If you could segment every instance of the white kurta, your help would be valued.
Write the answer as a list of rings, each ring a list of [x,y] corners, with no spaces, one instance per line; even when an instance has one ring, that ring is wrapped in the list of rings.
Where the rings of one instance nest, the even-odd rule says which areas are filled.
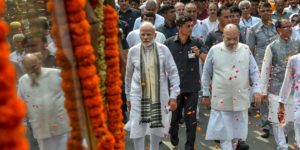
[[[18,92],[18,96],[24,100],[27,106],[27,117],[28,121],[32,127],[34,137],[39,140],[41,139],[45,139],[64,134],[69,132],[70,129],[69,124],[67,113],[64,107],[64,101],[65,99],[64,94],[61,88],[61,83],[60,70],[51,68],[42,68],[40,76],[37,79],[39,86],[31,87],[31,81],[30,77],[26,74],[22,76],[19,80]]]
[[[166,112],[168,104],[169,98],[176,98],[180,92],[179,83],[180,83],[177,68],[169,49],[164,45],[156,42],[157,46],[160,64],[160,93],[162,121],[165,128],[149,128],[149,124],[140,124],[141,116],[141,101],[142,93],[140,71],[140,50],[141,44],[138,44],[131,48],[129,50],[126,69],[125,82],[125,91],[127,98],[127,100],[131,102],[131,106],[130,119],[126,125],[126,129],[130,129],[130,137],[131,139],[143,137],[148,133],[153,134],[162,137],[167,134],[169,129],[170,123],[170,118],[171,112]],[[145,48],[145,52],[146,56],[150,52],[149,48]],[[170,84],[170,89],[168,90],[168,80],[169,78]],[[170,97],[169,95],[169,91],[170,90]]]
[[[248,113],[249,102],[248,89],[243,87],[250,87],[248,82],[249,78],[253,81],[254,93],[260,93],[260,86],[259,72],[254,58],[249,49],[246,45],[239,43],[236,50],[228,50],[223,42],[212,47],[209,52],[204,65],[202,79],[201,78],[203,89],[203,96],[212,96],[211,105],[212,109],[211,110],[209,121],[206,134],[206,140],[226,140],[241,139],[246,140],[248,129]],[[209,87],[212,80],[212,94],[210,94]],[[231,74],[236,75],[236,77],[230,78]],[[243,75],[239,73],[243,71]],[[241,95],[237,99],[237,95]]]
[[[130,49],[132,47],[135,45],[140,43],[141,42],[140,37],[140,31],[141,30],[137,29],[132,31],[127,35],[126,40]],[[156,35],[155,40],[156,42],[161,43],[163,44],[166,40],[166,38],[164,34],[158,31],[156,31]]]
[[[229,111],[219,111],[212,109],[211,110],[209,121],[207,128],[206,136],[205,140],[226,140],[226,141],[234,139],[239,139],[246,140],[248,131],[248,112],[247,110],[243,111],[233,111],[235,112]]]

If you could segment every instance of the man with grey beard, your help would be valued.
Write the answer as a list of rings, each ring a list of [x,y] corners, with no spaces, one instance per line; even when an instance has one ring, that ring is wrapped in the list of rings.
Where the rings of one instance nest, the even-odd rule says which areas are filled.
[[[32,54],[27,54],[23,59],[23,64],[26,72],[27,73],[20,78],[18,86],[18,93],[19,97],[23,99],[27,106],[28,112],[26,122],[28,125],[29,123],[33,130],[33,136],[37,140],[40,150],[66,149],[66,144],[69,130],[68,119],[64,105],[64,100],[65,100],[63,92],[61,88],[61,83],[60,70],[51,68],[43,68],[41,60],[36,55]]]
[[[164,45],[154,41],[156,34],[154,25],[151,23],[146,21],[142,23],[140,30],[140,38],[141,42],[129,49],[127,60],[125,80],[125,94],[126,92],[128,106],[130,110],[130,119],[126,124],[125,129],[130,131],[130,139],[132,139],[134,144],[135,150],[145,150],[145,135],[150,133],[150,150],[158,150],[161,138],[168,134],[170,123],[170,115],[169,111],[173,111],[177,108],[176,99],[180,91],[179,84],[180,83],[177,68],[169,49]]]

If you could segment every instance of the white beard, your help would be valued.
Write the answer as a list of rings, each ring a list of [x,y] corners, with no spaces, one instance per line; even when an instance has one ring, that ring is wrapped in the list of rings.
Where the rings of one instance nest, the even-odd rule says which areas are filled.
[[[38,76],[39,78],[39,74],[37,73],[32,73],[27,75],[30,77],[31,81],[31,87],[36,87],[34,86],[38,87],[39,85],[38,81],[37,80]]]
[[[142,43],[144,42],[140,43],[145,47],[148,47],[154,43],[154,40],[151,41],[146,43]]]

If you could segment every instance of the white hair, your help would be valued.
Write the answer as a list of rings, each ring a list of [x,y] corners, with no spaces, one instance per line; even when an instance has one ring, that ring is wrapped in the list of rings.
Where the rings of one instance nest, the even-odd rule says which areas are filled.
[[[248,4],[251,8],[251,2],[248,0],[242,0],[239,4],[238,6],[241,10],[241,6],[246,5],[244,4]]]
[[[147,0],[145,6],[146,7],[149,5],[156,5],[157,8],[157,2],[154,0]]]
[[[20,33],[13,35],[12,39],[13,41],[18,40],[22,40],[26,37],[21,33]]]
[[[155,32],[156,28],[151,22],[147,21],[143,21],[141,24],[140,29],[146,27],[151,27]]]

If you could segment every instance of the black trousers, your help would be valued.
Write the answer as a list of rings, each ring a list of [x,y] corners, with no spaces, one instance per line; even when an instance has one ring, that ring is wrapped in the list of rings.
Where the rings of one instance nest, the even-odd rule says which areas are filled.
[[[127,100],[125,92],[125,84],[123,81],[122,86],[122,91],[121,95],[122,101],[123,102],[121,106],[123,117],[123,123],[126,123],[128,120],[128,118],[126,114],[127,110]]]
[[[182,117],[182,112],[184,109],[184,119],[186,126],[186,138],[187,140],[185,144],[185,150],[193,150],[196,136],[196,131],[197,123],[196,116],[197,110],[198,96],[198,92],[194,92],[196,93],[181,93],[177,98],[177,108],[172,114],[171,125],[169,133],[170,133],[171,137],[178,137],[179,123],[179,121]]]

